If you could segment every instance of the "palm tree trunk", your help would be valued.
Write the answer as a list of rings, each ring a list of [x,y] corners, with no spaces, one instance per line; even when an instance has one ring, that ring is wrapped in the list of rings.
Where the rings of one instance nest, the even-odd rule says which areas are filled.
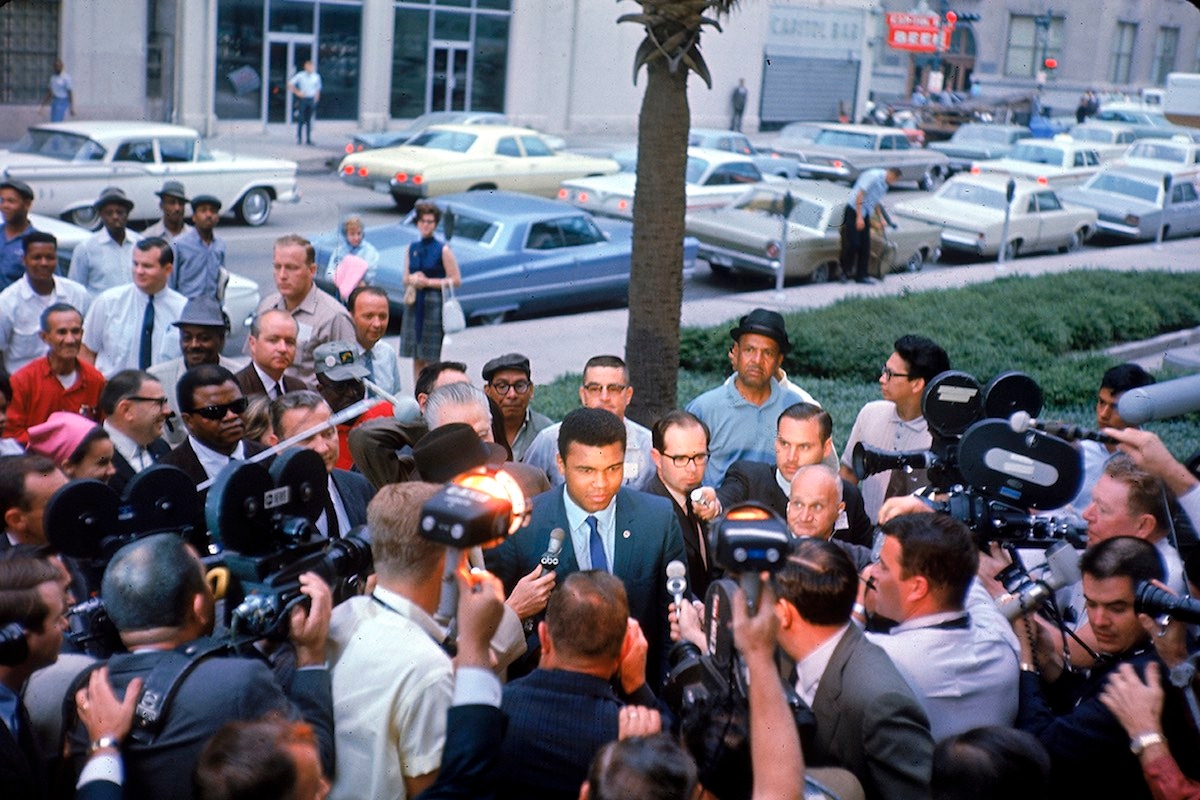
[[[661,57],[647,64],[647,83],[639,118],[636,200],[633,212],[633,237],[626,353],[631,382],[636,390],[627,414],[647,426],[677,403],[677,372],[679,364],[685,198],[685,178],[690,113],[687,92],[687,69],[672,72]]]

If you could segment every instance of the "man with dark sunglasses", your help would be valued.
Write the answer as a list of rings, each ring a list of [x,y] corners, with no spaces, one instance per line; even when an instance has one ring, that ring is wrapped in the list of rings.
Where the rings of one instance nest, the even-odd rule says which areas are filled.
[[[178,401],[182,419],[188,431],[188,437],[180,446],[162,458],[159,463],[175,465],[185,472],[198,484],[216,477],[230,461],[247,459],[266,448],[255,441],[243,439],[245,428],[241,415],[246,410],[247,402],[233,374],[220,365],[204,364],[188,370],[179,381],[177,388]]]

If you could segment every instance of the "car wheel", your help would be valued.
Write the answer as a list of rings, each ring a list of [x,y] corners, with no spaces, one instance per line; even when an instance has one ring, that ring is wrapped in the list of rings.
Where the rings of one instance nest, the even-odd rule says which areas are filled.
[[[1014,240],[1004,247],[1005,261],[1013,260],[1019,257],[1021,244],[1020,240]]]
[[[1083,248],[1084,231],[1081,229],[1072,233],[1067,242],[1060,251],[1066,253],[1072,253],[1077,252]]]
[[[75,225],[91,230],[98,230],[101,224],[101,219],[96,209],[91,206],[79,208],[63,216],[65,219]]]
[[[717,278],[726,279],[732,277],[733,271],[730,267],[722,265],[714,264],[710,262],[706,262],[712,275]]]
[[[919,250],[912,254],[904,266],[904,272],[913,273],[921,271],[924,265],[924,254]]]
[[[940,169],[932,167],[926,170],[919,182],[920,189],[931,192],[940,186],[943,180],[943,176]]]
[[[829,262],[823,262],[816,267],[808,277],[808,282],[814,284],[825,283],[829,281],[831,273],[831,266]]]
[[[262,187],[255,187],[246,192],[238,202],[236,212],[239,219],[245,224],[252,227],[258,227],[264,225],[270,217],[272,199],[269,191]]]

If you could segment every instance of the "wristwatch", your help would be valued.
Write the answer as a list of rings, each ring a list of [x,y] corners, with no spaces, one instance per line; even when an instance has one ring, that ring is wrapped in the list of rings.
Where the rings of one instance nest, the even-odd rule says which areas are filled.
[[[93,755],[97,752],[101,750],[110,748],[115,749],[119,749],[120,745],[119,739],[111,735],[104,735],[89,744],[89,755]]]
[[[1161,734],[1154,732],[1140,735],[1132,739],[1130,745],[1130,749],[1135,756],[1140,756],[1146,748],[1155,745],[1165,745],[1166,741]]]

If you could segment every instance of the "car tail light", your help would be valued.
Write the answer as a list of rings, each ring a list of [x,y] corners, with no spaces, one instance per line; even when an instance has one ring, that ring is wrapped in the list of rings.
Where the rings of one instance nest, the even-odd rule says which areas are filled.
[[[347,164],[341,169],[345,175],[350,175],[354,173],[354,166]]]
[[[780,244],[774,241],[767,242],[765,249],[766,256],[773,259],[778,257],[780,253]]]
[[[981,168],[977,165],[973,164],[970,169],[970,174],[974,175],[978,175],[982,172]]]
[[[627,210],[629,207],[629,201],[625,199],[618,200],[617,206],[618,210],[623,211]]]
[[[1127,214],[1124,219],[1125,224],[1132,226],[1137,226],[1140,222],[1140,218],[1136,215],[1131,214]]]
[[[831,161],[831,165],[835,168],[842,168],[844,162],[836,159]]]
[[[423,175],[412,175],[412,182],[417,185],[423,184]]]
[[[569,190],[565,188],[560,188],[557,196],[559,200],[563,200],[565,201],[569,200],[570,194]]]
[[[358,171],[359,177],[366,178],[369,173],[368,169],[365,167],[360,167]]]
[[[355,147],[353,143],[348,143],[344,150],[346,154],[353,154],[355,151]]]
[[[401,172],[397,172],[394,177],[397,183],[404,183],[408,181],[408,177],[407,173]]]
[[[578,195],[578,201],[582,203],[587,203],[590,199],[589,194],[585,191],[581,191]]]
[[[1035,180],[1039,185],[1046,186],[1048,185],[1048,180],[1046,176],[1040,176]]]

